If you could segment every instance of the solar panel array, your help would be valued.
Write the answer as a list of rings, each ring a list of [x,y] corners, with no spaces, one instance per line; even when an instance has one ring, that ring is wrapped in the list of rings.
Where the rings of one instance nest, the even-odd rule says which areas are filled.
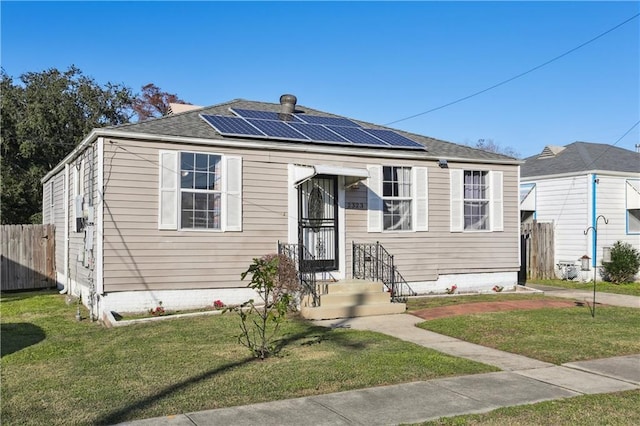
[[[282,114],[277,112],[240,109],[229,109],[238,116],[200,115],[204,120],[223,136],[261,138],[302,142],[365,146],[380,148],[426,149],[423,145],[399,134],[391,130],[365,128],[354,122],[345,118],[308,115],[304,114]]]

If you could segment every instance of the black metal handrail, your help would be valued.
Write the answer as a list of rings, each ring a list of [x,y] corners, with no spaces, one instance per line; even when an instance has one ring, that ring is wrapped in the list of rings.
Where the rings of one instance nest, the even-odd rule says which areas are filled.
[[[283,243],[278,240],[278,254],[286,256],[293,261],[298,272],[299,281],[303,290],[303,295],[311,295],[313,307],[319,306],[320,301],[315,271],[304,270],[301,266],[299,253],[300,253],[298,244]],[[304,256],[307,260],[316,258],[304,246],[303,249],[305,251]]]
[[[365,244],[352,242],[352,274],[354,279],[368,279],[382,282],[391,294],[391,300],[394,302],[405,302],[409,296],[415,296],[417,293],[412,289],[404,278],[397,269],[394,263],[394,258],[378,241],[374,244]]]

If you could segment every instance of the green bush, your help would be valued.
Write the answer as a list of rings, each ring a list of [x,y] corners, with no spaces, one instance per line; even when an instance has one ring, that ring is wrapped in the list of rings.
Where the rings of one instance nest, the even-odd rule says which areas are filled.
[[[249,349],[255,357],[263,359],[278,352],[279,327],[286,319],[286,315],[291,302],[291,296],[283,287],[284,283],[279,281],[279,272],[283,272],[279,268],[280,259],[277,255],[254,259],[248,270],[240,274],[243,281],[248,274],[252,275],[251,282],[247,285],[256,292],[261,299],[258,303],[252,299],[240,305],[226,308],[223,312],[236,312],[240,318],[241,333],[238,337],[238,341]]]
[[[617,241],[613,246],[611,250],[611,262],[602,262],[602,273],[604,280],[618,284],[632,281],[640,269],[640,252],[634,248],[631,244],[621,241]]]

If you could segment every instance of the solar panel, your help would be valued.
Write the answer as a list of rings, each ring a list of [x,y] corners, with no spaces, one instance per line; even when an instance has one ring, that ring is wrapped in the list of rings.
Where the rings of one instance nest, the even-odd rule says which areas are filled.
[[[394,131],[383,129],[367,129],[360,127],[338,125],[305,123],[296,119],[290,122],[265,118],[271,114],[280,115],[275,112],[236,109],[231,111],[235,113],[241,112],[246,115],[254,115],[264,118],[255,118],[214,115],[200,115],[203,119],[217,131],[224,136],[245,137],[267,139],[350,145],[371,146],[382,148],[427,149],[422,145]],[[341,120],[353,123],[349,120],[331,117],[309,116],[304,116],[305,119],[312,117],[332,121]]]
[[[275,120],[297,122],[303,122],[292,114],[282,114],[278,112],[241,109],[230,108],[230,111],[241,117],[246,118],[256,119],[271,120]]]
[[[424,145],[418,143],[395,132],[390,130],[380,129],[362,129],[366,132],[384,141],[393,146],[398,147],[416,148],[425,149]]]
[[[201,115],[201,117],[217,131],[224,135],[247,136],[265,136],[264,133],[254,127],[242,118],[237,117],[233,117],[213,115]]]
[[[309,138],[294,129],[284,122],[272,120],[250,119],[246,119],[248,122],[262,131],[266,136],[277,139],[291,139],[296,140],[309,141]]]
[[[349,141],[355,144],[360,145],[369,145],[384,146],[389,147],[390,145],[383,141],[367,133],[360,128],[337,126],[325,126],[335,132]]]
[[[354,122],[345,118],[332,117],[316,116],[310,115],[300,114],[295,116],[303,120],[308,123],[313,124],[317,124],[329,126],[338,126],[355,127],[359,128],[361,126]]]
[[[305,135],[310,139],[314,141],[338,142],[345,143],[350,143],[346,139],[331,131],[326,127],[321,125],[301,123],[287,123],[292,127]]]

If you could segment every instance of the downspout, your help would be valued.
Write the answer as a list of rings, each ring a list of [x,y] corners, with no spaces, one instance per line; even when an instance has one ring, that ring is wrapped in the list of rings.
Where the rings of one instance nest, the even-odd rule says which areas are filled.
[[[64,218],[65,222],[64,229],[64,258],[63,262],[64,272],[64,288],[60,292],[60,294],[71,293],[69,287],[70,283],[69,264],[69,186],[69,164],[67,163],[64,170],[64,183],[63,187],[64,193]]]
[[[96,237],[93,243],[96,245],[95,256],[95,268],[96,302],[96,311],[99,319],[101,319],[102,312],[102,297],[104,293],[104,265],[103,261],[104,245],[104,161],[104,138],[100,137],[97,141],[97,183],[96,181],[97,201],[94,213],[94,220],[96,228]]]
[[[593,177],[592,182],[592,227],[596,230],[597,222],[597,214],[596,207],[597,187],[598,181],[597,174],[594,173],[592,176]],[[594,273],[594,278],[596,273],[595,268],[596,268],[596,264],[597,246],[596,248],[597,241],[597,237],[596,232],[592,232],[592,254]]]

